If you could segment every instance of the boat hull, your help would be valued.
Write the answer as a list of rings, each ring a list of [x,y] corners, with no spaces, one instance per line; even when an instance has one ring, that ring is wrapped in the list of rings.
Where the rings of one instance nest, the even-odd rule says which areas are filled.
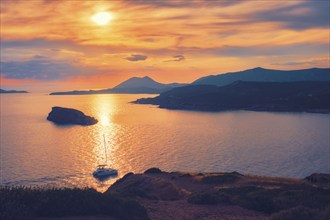
[[[97,170],[93,172],[93,176],[97,178],[101,177],[116,176],[118,175],[118,171],[113,169],[107,168],[103,168],[101,169],[97,169]]]

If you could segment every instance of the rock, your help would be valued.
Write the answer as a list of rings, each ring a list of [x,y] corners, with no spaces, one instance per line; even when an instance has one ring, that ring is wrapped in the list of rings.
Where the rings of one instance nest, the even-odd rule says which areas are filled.
[[[330,174],[318,173],[314,173],[311,175],[306,177],[305,179],[312,183],[327,185],[330,185]]]
[[[143,173],[148,174],[155,174],[164,173],[158,168],[151,168],[147,170]]]
[[[87,116],[82,112],[78,110],[69,108],[57,107],[52,107],[52,111],[48,114],[47,120],[54,122],[54,123],[63,125],[68,124],[88,125],[92,125],[97,123],[99,121],[91,116]]]
[[[167,201],[178,200],[184,197],[185,193],[171,181],[161,178],[156,177],[151,175],[147,176],[143,174],[130,174],[124,178],[119,180],[110,187],[106,193],[113,193],[118,194],[122,196],[135,198],[138,197],[150,200],[163,200]]]

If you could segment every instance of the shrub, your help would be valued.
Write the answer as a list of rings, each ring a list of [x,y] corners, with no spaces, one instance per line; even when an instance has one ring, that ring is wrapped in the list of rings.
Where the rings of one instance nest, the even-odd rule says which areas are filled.
[[[317,212],[313,210],[302,206],[298,206],[290,209],[279,211],[281,212],[276,213],[271,216],[271,220],[312,220],[316,220]]]
[[[278,209],[287,209],[298,206],[304,206],[313,209],[318,209],[325,208],[326,205],[330,203],[330,190],[324,189],[319,189],[312,187],[300,186],[299,188],[299,186],[295,188],[287,187],[283,188],[279,193],[274,199],[274,201]]]
[[[310,186],[302,185],[283,185],[282,188],[276,189],[266,189],[260,188],[253,186],[241,187],[237,187],[226,189],[222,189],[221,191],[229,195],[231,202],[242,207],[250,209],[267,213],[272,213],[277,212],[283,210],[287,210],[299,206],[303,206],[310,209],[325,209],[328,203],[330,204],[330,189],[315,188]]]
[[[269,213],[273,212],[275,208],[274,204],[272,200],[273,197],[276,192],[271,190],[262,189],[255,186],[247,186],[245,187],[235,187],[226,189],[222,189],[221,191],[229,195],[230,200],[233,204],[249,209]]]
[[[188,198],[188,202],[194,204],[211,205],[223,203],[221,204],[229,204],[230,202],[228,196],[222,193],[216,192],[206,192],[204,193],[197,193],[192,195]]]
[[[226,173],[224,174],[220,174],[207,176],[203,177],[201,181],[208,184],[226,184],[233,183],[240,179],[240,176],[235,173]]]
[[[328,204],[328,206],[323,210],[321,210],[318,216],[318,220],[328,220],[330,216],[330,204]]]
[[[34,219],[34,214],[32,209],[18,201],[7,201],[6,203],[2,203],[1,201],[0,219],[13,220],[27,220]]]
[[[51,217],[74,216],[106,215],[116,217],[120,219],[128,219],[137,220],[148,219],[147,210],[136,201],[131,199],[123,198],[117,195],[109,194],[103,194],[98,192],[93,189],[45,189],[35,188],[13,187],[11,188],[5,187],[0,189],[0,215],[1,219],[16,220],[33,218],[34,217]]]

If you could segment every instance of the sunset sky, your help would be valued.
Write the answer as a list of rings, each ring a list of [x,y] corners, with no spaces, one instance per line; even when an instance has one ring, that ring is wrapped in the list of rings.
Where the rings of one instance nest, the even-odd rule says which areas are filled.
[[[117,0],[107,1],[79,0],[1,0],[1,89],[25,89],[30,91],[43,92],[61,91],[77,89],[89,89],[110,88],[130,77],[147,75],[162,83],[179,82],[191,82],[203,76],[253,68],[259,66],[272,69],[299,69],[315,67],[329,68],[329,0],[302,0],[296,1],[262,0],[254,1],[250,0],[196,1],[173,0],[161,1],[141,0],[121,1]],[[110,16],[105,24],[100,25],[92,17],[102,12]]]

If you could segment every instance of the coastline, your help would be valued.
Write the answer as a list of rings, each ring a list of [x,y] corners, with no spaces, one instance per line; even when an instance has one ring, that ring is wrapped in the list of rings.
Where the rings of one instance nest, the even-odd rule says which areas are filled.
[[[161,108],[170,109],[198,111],[206,111],[210,112],[239,110],[258,111],[281,112],[299,112],[322,113],[330,113],[330,106],[328,101],[329,97],[329,82],[259,82],[237,81],[233,83],[222,87],[207,85],[198,85],[181,87],[162,93],[158,96],[151,98],[141,98],[134,101],[135,104],[150,104],[157,105]]]
[[[178,172],[164,172],[156,168],[152,168],[141,174],[129,173],[117,181],[104,193],[99,193],[92,189],[54,189],[12,188],[4,187],[0,188],[3,207],[2,215],[18,215],[17,210],[21,209],[20,213],[24,213],[32,219],[79,219],[83,217],[90,220],[99,219],[227,219],[267,219],[272,220],[285,219],[280,216],[294,216],[303,219],[300,215],[313,216],[307,219],[322,219],[330,214],[330,174],[314,174],[302,179],[245,175],[236,172],[226,173],[200,173]],[[18,219],[27,219],[24,217],[14,216]]]
[[[154,105],[161,109],[174,110],[192,111],[203,112],[217,112],[238,111],[248,111],[261,112],[290,113],[307,113],[324,114],[328,114],[330,113],[330,109],[297,109],[281,107],[273,107],[259,106],[255,106],[239,108],[226,108],[214,106],[190,105],[167,105],[150,103],[146,103],[138,102],[138,100],[130,103],[137,104],[145,104]]]

